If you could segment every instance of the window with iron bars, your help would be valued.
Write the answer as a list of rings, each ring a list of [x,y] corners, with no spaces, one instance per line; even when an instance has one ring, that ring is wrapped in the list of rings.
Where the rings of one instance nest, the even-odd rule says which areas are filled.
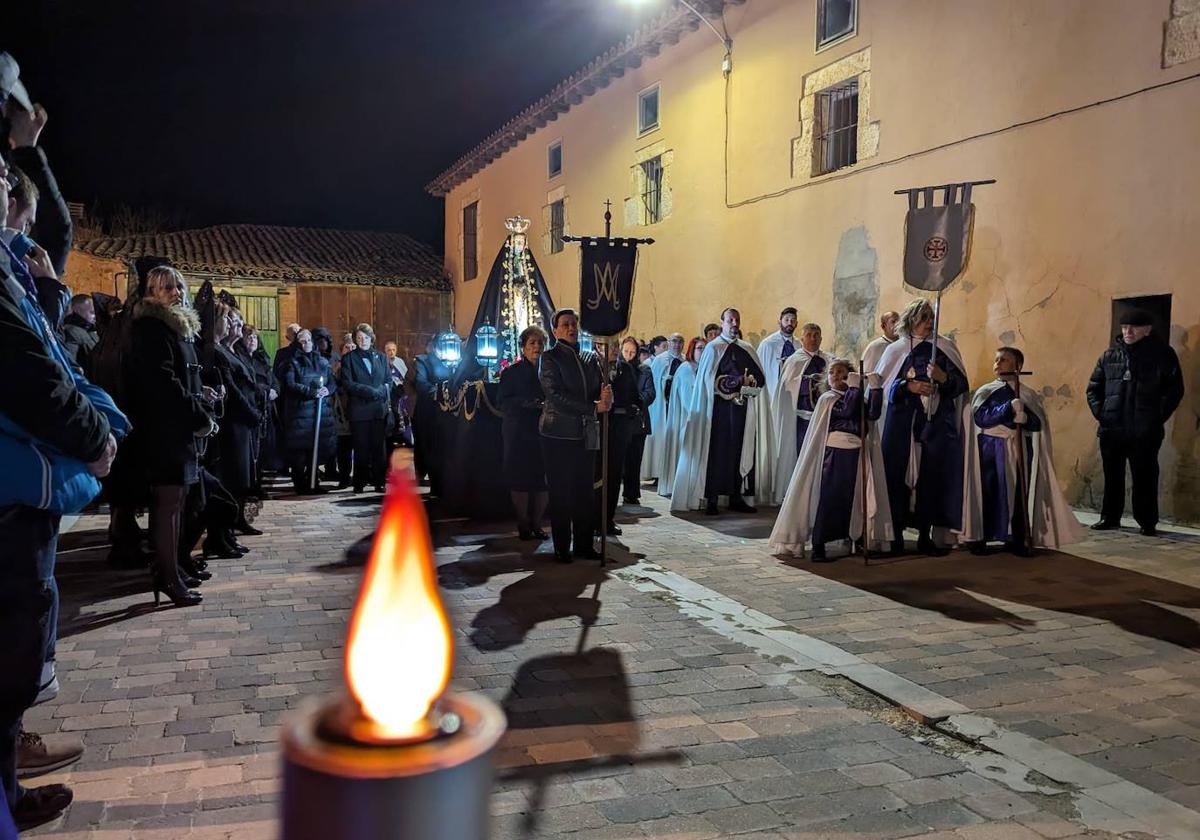
[[[477,241],[477,224],[478,202],[474,202],[463,208],[462,230],[463,234],[463,264],[464,280],[471,280],[476,278],[478,274]]]
[[[565,231],[565,200],[561,199],[550,204],[550,253],[558,253],[564,250],[563,236]]]
[[[643,224],[655,224],[662,220],[662,198],[663,166],[661,156],[657,156],[641,163],[643,178],[642,190]]]
[[[854,79],[816,94],[814,158],[813,175],[821,175],[855,164],[857,160],[858,106],[858,80]]]

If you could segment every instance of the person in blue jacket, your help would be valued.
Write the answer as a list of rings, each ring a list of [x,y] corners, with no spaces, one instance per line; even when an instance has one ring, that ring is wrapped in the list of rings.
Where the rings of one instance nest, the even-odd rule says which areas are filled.
[[[0,681],[0,784],[18,829],[25,830],[58,816],[72,801],[70,788],[57,784],[25,789],[16,782],[16,767],[22,715],[36,700],[46,664],[53,657],[59,597],[53,574],[60,517],[78,512],[100,492],[99,478],[107,474],[129,423],[107,394],[74,370],[38,303],[36,277],[57,277],[46,252],[38,248],[21,261],[0,243],[0,369],[5,370],[9,385],[0,391],[0,464],[5,465],[0,484],[0,545],[5,546],[5,558],[0,567]],[[7,222],[8,190],[12,183],[8,168],[0,161],[0,228]]]

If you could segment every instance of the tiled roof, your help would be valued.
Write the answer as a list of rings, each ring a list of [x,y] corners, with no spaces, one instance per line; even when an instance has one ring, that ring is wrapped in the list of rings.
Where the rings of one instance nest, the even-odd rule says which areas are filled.
[[[701,21],[681,4],[672,4],[672,8],[648,23],[584,67],[561,82],[552,90],[504,124],[426,186],[426,191],[433,196],[442,197],[491,163],[528,136],[623,75],[627,69],[639,67],[646,58],[656,56],[663,48],[676,44],[682,36],[700,26]],[[746,0],[692,0],[692,5],[709,17],[719,17],[725,5],[740,5]]]
[[[78,250],[97,257],[128,260],[143,256],[164,256],[182,271],[251,278],[394,286],[450,290],[450,284],[444,272],[442,259],[432,249],[403,234],[241,224],[232,224],[174,232],[91,239],[78,245]]]

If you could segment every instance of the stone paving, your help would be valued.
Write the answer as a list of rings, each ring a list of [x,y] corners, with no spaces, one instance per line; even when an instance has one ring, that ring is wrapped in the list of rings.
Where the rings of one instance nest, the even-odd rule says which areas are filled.
[[[1083,552],[1024,562],[1012,558],[913,560],[880,565],[781,563],[764,552],[768,517],[707,520],[671,517],[657,500],[631,522],[607,572],[588,562],[560,567],[504,534],[504,525],[439,523],[439,575],[458,635],[454,688],[484,691],[503,704],[509,717],[492,805],[495,839],[537,837],[594,840],[647,837],[794,840],[920,836],[943,840],[1033,840],[1044,837],[1197,837],[1162,830],[1042,777],[1007,759],[918,724],[865,690],[770,649],[765,638],[728,631],[697,617],[686,597],[654,591],[642,583],[652,568],[662,568],[937,692],[1045,743],[1052,743],[1141,786],[1191,806],[1195,699],[1194,590],[1186,583],[1197,546],[1173,541],[1166,547],[1121,534],[1090,543]],[[89,751],[78,765],[42,780],[71,783],[77,798],[65,817],[28,836],[87,838],[276,838],[278,721],[304,697],[338,689],[344,632],[361,571],[343,562],[345,549],[370,532],[378,509],[376,499],[339,495],[268,502],[258,524],[268,532],[243,561],[218,561],[200,608],[153,610],[147,579],[103,566],[103,521],[87,517],[63,540],[59,698],[28,713],[27,729],[82,737]],[[1104,553],[1153,558],[1152,576]]]

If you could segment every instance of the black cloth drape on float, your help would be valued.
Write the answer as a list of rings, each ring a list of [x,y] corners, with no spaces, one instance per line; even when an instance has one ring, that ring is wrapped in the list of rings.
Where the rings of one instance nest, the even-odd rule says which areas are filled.
[[[502,517],[511,515],[509,488],[503,472],[502,420],[497,405],[498,384],[486,382],[486,368],[477,361],[475,333],[486,321],[496,328],[500,357],[505,355],[505,331],[511,328],[505,297],[505,275],[512,267],[511,235],[501,247],[489,272],[470,331],[464,338],[461,361],[439,398],[436,445],[432,468],[437,471],[441,505],[445,512],[476,517]],[[532,281],[532,302],[541,314],[540,323],[549,331],[549,323],[554,307],[544,278],[527,246],[521,255],[522,267]],[[518,277],[518,283],[529,282],[525,277]]]

